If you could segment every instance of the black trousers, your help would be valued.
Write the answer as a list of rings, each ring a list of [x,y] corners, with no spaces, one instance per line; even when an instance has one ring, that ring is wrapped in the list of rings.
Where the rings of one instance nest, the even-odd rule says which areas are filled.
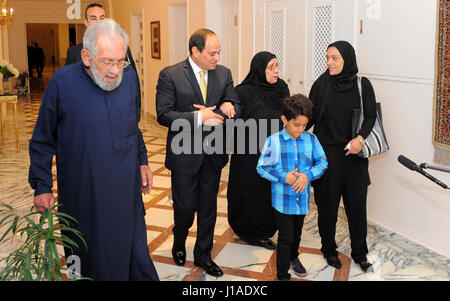
[[[39,79],[40,78],[42,77],[42,73],[44,68],[44,64],[38,64],[40,65],[36,65],[36,71],[38,75]]]
[[[366,240],[367,234],[367,214],[366,210],[367,198],[367,188],[370,183],[368,172],[368,160],[359,158],[353,155],[345,156],[344,145],[326,145],[324,148],[328,161],[328,168],[323,177],[314,183],[314,195],[318,210],[318,224],[322,245],[321,250],[325,257],[333,256],[337,256],[337,246],[335,238],[339,204],[342,197],[348,221],[351,243],[351,255],[355,262],[360,262],[366,260],[366,255],[368,251]]]
[[[298,257],[299,253],[298,251],[300,246],[301,236],[305,215],[289,215],[281,213],[274,209],[274,213],[278,230],[277,253],[276,261],[277,271],[277,277],[279,280],[286,279],[290,279],[289,269],[291,261]]]
[[[212,161],[211,157],[206,155],[199,171],[196,175],[188,176],[179,172],[172,171],[171,175],[174,216],[175,225],[173,229],[174,239],[174,248],[179,249],[185,249],[185,243],[189,229],[192,225],[197,211],[197,237],[194,249],[194,260],[202,264],[211,259],[211,252],[213,245],[214,230],[216,221],[217,211],[217,197],[220,181],[221,170],[218,171]]]

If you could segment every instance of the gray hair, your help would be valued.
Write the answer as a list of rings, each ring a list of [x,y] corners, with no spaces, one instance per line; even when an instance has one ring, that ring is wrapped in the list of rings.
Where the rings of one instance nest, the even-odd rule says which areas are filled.
[[[95,56],[97,53],[97,45],[98,37],[105,34],[112,38],[119,36],[123,38],[125,49],[124,48],[125,53],[128,46],[129,40],[128,36],[123,28],[116,22],[112,19],[106,17],[105,19],[89,26],[85,32],[83,38],[83,48],[88,50],[90,52]]]

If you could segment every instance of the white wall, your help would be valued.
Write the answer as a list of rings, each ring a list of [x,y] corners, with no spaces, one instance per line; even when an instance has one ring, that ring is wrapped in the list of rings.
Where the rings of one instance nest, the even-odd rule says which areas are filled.
[[[187,5],[170,5],[169,8],[169,64],[172,65],[186,59],[189,54],[188,45],[187,20]]]
[[[370,161],[370,171],[372,183],[369,189],[368,202],[368,219],[392,230],[412,240],[444,255],[450,256],[450,193],[419,174],[409,170],[397,162],[397,156],[403,155],[418,163],[432,163],[434,152],[432,141],[433,108],[437,10],[437,0],[381,0],[381,14],[380,19],[369,20],[367,16],[368,7],[365,1],[359,2],[359,18],[363,20],[363,34],[358,34],[358,61],[360,73],[368,77],[374,86],[377,99],[382,105],[384,123],[391,149],[387,154]],[[450,184],[450,175],[444,172],[428,171],[447,184]]]

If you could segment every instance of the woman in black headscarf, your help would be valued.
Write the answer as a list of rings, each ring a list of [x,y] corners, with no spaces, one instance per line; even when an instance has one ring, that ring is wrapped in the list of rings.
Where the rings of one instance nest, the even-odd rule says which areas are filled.
[[[328,169],[320,179],[312,183],[314,190],[314,196],[318,209],[318,222],[322,245],[321,250],[329,265],[339,269],[341,265],[338,255],[335,237],[338,208],[342,196],[349,226],[351,245],[351,255],[354,261],[359,264],[364,271],[368,270],[371,265],[367,260],[368,247],[366,242],[367,230],[367,215],[366,211],[367,195],[367,188],[370,183],[368,168],[368,160],[356,156],[360,151],[375,122],[376,114],[376,104],[374,91],[368,78],[362,77],[362,86],[364,117],[364,121],[361,129],[356,136],[352,133],[352,111],[360,108],[360,98],[357,83],[357,76],[358,70],[354,48],[348,42],[338,41],[328,46],[327,53],[327,70],[316,80],[311,89],[309,97],[314,102],[313,115],[309,127],[314,125],[313,133],[317,136],[325,151],[328,161]]]
[[[257,53],[252,60],[250,70],[243,82],[235,88],[243,108],[242,118],[249,126],[255,119],[257,132],[252,131],[247,127],[242,126],[235,131],[235,151],[231,158],[228,188],[227,192],[228,204],[228,221],[234,232],[243,240],[250,244],[273,250],[277,247],[269,238],[275,234],[277,228],[271,205],[271,185],[269,181],[260,177],[256,169],[257,163],[261,153],[259,145],[263,146],[266,138],[283,127],[280,119],[282,100],[289,95],[289,90],[287,85],[282,79],[278,78],[279,72],[278,62],[275,55],[266,51]],[[239,130],[245,131],[245,141],[240,141],[237,134]]]

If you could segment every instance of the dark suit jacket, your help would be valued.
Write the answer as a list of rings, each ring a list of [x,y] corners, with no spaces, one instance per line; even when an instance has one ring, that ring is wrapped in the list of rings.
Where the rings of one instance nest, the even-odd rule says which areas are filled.
[[[195,120],[197,114],[192,113],[195,109],[192,104],[197,104],[204,105],[202,96],[199,85],[188,59],[175,65],[164,68],[160,73],[157,86],[156,101],[156,108],[158,121],[160,124],[169,128],[166,147],[167,147],[165,164],[168,169],[178,171],[188,175],[193,175],[197,173],[201,166],[205,154],[202,146],[199,148],[199,143],[203,143],[205,136],[212,134],[213,128],[212,131],[204,131],[200,133],[202,141],[200,141],[194,137],[194,131],[198,126]],[[238,118],[241,110],[238,97],[234,89],[231,71],[224,66],[218,65],[215,70],[208,71],[208,81],[206,107],[216,106],[215,112],[227,118],[219,108],[222,103],[227,102],[231,102],[234,106]],[[191,152],[179,154],[175,153],[172,147],[172,142],[175,136],[180,133],[183,128],[179,130],[171,129],[173,121],[181,119],[185,120],[190,126],[190,146]],[[219,172],[225,166],[228,160],[228,155],[223,152],[216,154],[212,154],[213,163]],[[177,138],[175,141],[177,145],[179,141]],[[195,147],[198,151],[193,153]],[[183,137],[189,139],[188,135]]]
[[[65,65],[67,65],[81,61],[81,51],[83,48],[83,43],[80,43],[76,45],[69,48],[68,47]],[[135,61],[134,61],[130,50],[128,46],[127,50],[127,54],[129,58],[131,66],[133,67],[136,72],[136,68]]]
[[[81,51],[83,48],[83,43],[80,43],[76,45],[71,47],[67,50],[67,53],[65,65],[67,66],[67,65],[75,63],[81,61]],[[133,58],[130,50],[128,46],[127,50],[127,54],[131,65],[135,73],[136,77],[138,80],[138,88],[139,96],[138,94],[139,99],[137,100],[138,108],[138,113],[139,119],[140,121],[141,101],[140,84],[135,62]]]
[[[67,53],[65,65],[67,65],[81,61],[81,50],[83,49],[83,45],[84,44],[80,43],[76,45],[69,48],[68,47]]]

